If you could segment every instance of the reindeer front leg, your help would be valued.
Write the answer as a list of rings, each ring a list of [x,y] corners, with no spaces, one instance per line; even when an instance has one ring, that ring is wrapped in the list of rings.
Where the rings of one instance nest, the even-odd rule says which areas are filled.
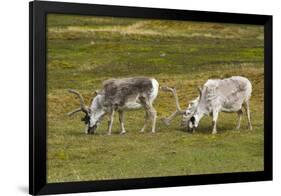
[[[115,113],[114,109],[112,109],[109,114],[108,129],[108,135],[111,135],[112,127],[114,119],[114,115]]]
[[[147,126],[148,121],[149,119],[148,120],[149,116],[148,112],[145,108],[145,118],[144,125],[140,132],[144,132]]]
[[[217,127],[216,129],[218,116],[218,111],[213,111],[212,114],[212,119],[213,117],[212,123],[213,127],[212,134],[216,134],[217,132]]]
[[[243,113],[242,109],[237,112],[238,118],[236,129],[238,129],[236,130],[240,129],[240,126]]]

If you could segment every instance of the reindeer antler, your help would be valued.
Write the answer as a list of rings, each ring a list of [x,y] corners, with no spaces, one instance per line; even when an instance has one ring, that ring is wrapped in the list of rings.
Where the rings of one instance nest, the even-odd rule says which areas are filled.
[[[68,116],[71,116],[78,112],[82,111],[82,109],[80,107],[72,111],[67,113]]]
[[[173,113],[168,117],[162,119],[165,124],[168,125],[169,125],[171,120],[178,115],[181,115],[185,113],[185,110],[182,110],[180,107],[177,94],[176,92],[176,88],[164,87],[160,87],[161,90],[168,92],[172,92],[175,99],[176,107],[176,111]]]
[[[70,116],[76,113],[81,111],[87,113],[88,113],[89,109],[85,104],[84,100],[82,96],[78,91],[71,89],[67,90],[71,93],[76,94],[80,101],[80,107],[68,113],[69,117]]]

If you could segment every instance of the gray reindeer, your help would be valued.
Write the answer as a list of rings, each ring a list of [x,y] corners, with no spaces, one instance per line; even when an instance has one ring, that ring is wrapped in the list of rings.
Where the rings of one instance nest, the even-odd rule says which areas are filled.
[[[141,132],[144,132],[147,126],[149,119],[152,121],[152,133],[154,133],[156,124],[157,113],[153,106],[153,103],[156,98],[158,94],[159,84],[154,78],[142,77],[131,77],[133,78],[112,79],[104,81],[102,89],[100,91],[96,91],[96,95],[92,100],[90,107],[86,106],[83,98],[81,94],[77,91],[71,89],[69,92],[75,94],[79,98],[80,102],[80,107],[67,114],[70,116],[80,111],[85,113],[85,117],[81,120],[85,121],[86,126],[85,130],[86,134],[93,134],[96,130],[99,124],[102,120],[104,116],[109,115],[108,130],[108,135],[110,135],[112,131],[113,120],[115,112],[119,112],[119,120],[121,127],[121,134],[126,133],[124,125],[124,111],[129,110],[133,110],[141,108],[144,108],[145,112],[145,122]]]

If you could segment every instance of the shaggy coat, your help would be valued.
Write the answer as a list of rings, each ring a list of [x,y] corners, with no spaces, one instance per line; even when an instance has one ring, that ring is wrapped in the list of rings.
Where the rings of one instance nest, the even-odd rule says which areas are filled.
[[[249,102],[251,95],[252,91],[252,87],[251,83],[247,78],[239,76],[234,76],[229,78],[223,79],[208,80],[200,91],[199,102],[198,100],[197,106],[193,115],[189,123],[189,127],[193,129],[197,127],[200,120],[204,115],[211,115],[213,118],[213,133],[216,133],[216,123],[218,116],[219,112],[237,112],[239,117],[237,128],[239,128],[241,119],[242,111],[243,106],[246,110],[248,119],[248,123],[250,130],[252,127],[250,119],[250,115]]]
[[[138,99],[143,98],[141,97],[145,98],[150,99],[148,98],[152,96],[153,87],[152,82],[150,78],[142,77],[136,77],[136,78],[114,79],[106,80],[103,84],[103,91],[102,89],[105,99],[104,104],[105,106],[124,107],[127,101],[134,97],[138,97]]]

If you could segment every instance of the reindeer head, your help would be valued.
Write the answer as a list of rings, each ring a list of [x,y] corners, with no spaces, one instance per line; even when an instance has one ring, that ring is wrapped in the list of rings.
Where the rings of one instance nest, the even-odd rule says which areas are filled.
[[[103,117],[106,113],[106,111],[103,106],[101,102],[102,102],[102,98],[101,95],[97,94],[96,95],[93,100],[91,106],[91,107],[86,106],[83,98],[81,94],[77,91],[70,89],[69,92],[75,94],[79,98],[80,102],[80,107],[68,113],[69,116],[71,116],[76,113],[79,112],[84,112],[85,114],[86,115],[82,118],[81,119],[82,122],[83,120],[86,126],[85,131],[86,134],[92,134],[94,133]]]
[[[186,110],[185,109],[185,113],[182,116],[182,121],[181,125],[186,128],[191,129],[192,129],[195,124],[195,119],[194,115],[197,107],[198,106],[199,98],[198,96],[196,99],[191,101],[188,106]]]
[[[196,118],[195,114],[197,110],[198,105],[201,95],[201,93],[200,92],[200,96],[193,100],[194,101],[189,102],[189,104],[186,110],[182,110],[179,103],[178,98],[176,91],[176,88],[165,87],[161,87],[161,88],[163,91],[172,92],[173,95],[175,100],[176,109],[177,110],[168,117],[161,120],[167,125],[169,125],[172,119],[179,115],[182,115],[182,119],[181,124],[183,127],[188,129],[194,131],[195,129],[198,125],[198,122],[196,125]]]
[[[201,119],[198,112],[198,106],[202,96],[202,88],[200,87],[198,87],[199,95],[200,96],[196,98],[196,99],[191,102],[190,103],[188,109],[186,111],[190,113],[189,118],[189,119],[186,123],[188,129],[193,131],[191,132],[194,132],[197,127],[198,127],[200,119]]]

